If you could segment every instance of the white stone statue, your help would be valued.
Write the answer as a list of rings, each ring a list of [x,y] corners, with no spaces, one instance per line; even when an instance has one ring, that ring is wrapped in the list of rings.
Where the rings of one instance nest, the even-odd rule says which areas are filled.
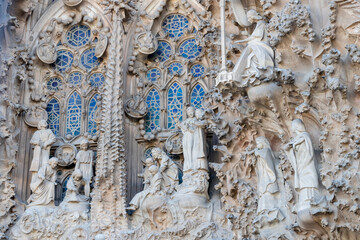
[[[75,170],[79,169],[81,171],[83,179],[85,182],[85,196],[89,197],[90,195],[90,186],[91,180],[93,176],[93,158],[94,154],[92,150],[88,150],[88,148],[89,144],[87,140],[83,140],[80,145],[81,150],[77,153],[76,158],[76,163]]]
[[[80,194],[80,190],[81,188],[84,184],[85,183],[83,179],[82,173],[79,169],[75,169],[68,181],[66,185],[67,190],[66,193],[64,200],[66,202],[74,202],[74,203],[86,201],[88,200],[88,197],[85,196]]]
[[[38,124],[38,129],[34,134],[30,141],[31,144],[34,145],[33,157],[30,168],[30,172],[32,172],[32,178],[36,178],[35,174],[36,175],[41,167],[46,165],[49,159],[49,155],[51,146],[56,141],[56,137],[53,132],[49,129],[47,129],[47,123],[45,120],[41,120]]]
[[[148,188],[149,187],[152,175],[150,172],[150,167],[154,165],[155,165],[154,160],[151,158],[147,158],[145,161],[145,168],[142,174],[137,175],[145,180],[143,182],[144,186],[144,190]]]
[[[273,210],[277,200],[274,196],[274,192],[275,193],[279,192],[277,181],[276,170],[275,172],[274,162],[275,158],[271,149],[270,145],[268,141],[265,137],[261,136],[256,138],[257,149],[255,149],[256,165],[256,170],[258,182],[257,185],[257,190],[259,195],[258,206],[257,212],[259,213],[265,210]]]
[[[159,172],[159,167],[154,164],[149,167],[148,171],[149,177],[149,184],[147,188],[140,192],[135,195],[129,204],[130,206],[126,209],[131,210],[136,210],[140,208],[141,208],[142,204],[147,197],[151,195],[157,195],[155,194],[165,195],[164,191],[162,193],[159,191],[163,190],[162,187],[162,180],[163,180],[160,170]]]
[[[243,51],[233,70],[233,79],[242,82],[241,79],[255,76],[259,74],[261,69],[264,70],[268,67],[274,67],[274,53],[273,49],[269,46],[266,40],[266,23],[260,15],[254,10],[249,10],[247,13],[248,21],[251,23],[257,23],[255,30],[253,32],[249,38],[242,40],[236,42],[241,43],[247,42],[248,43],[246,47]]]
[[[44,164],[41,167],[38,172],[32,180],[30,187],[32,194],[28,200],[29,206],[33,206],[37,205],[44,206],[53,205],[54,203],[56,179],[56,167],[59,159],[53,157]]]
[[[292,131],[296,136],[285,146],[285,150],[288,157],[295,172],[295,189],[298,191],[299,195],[297,207],[297,211],[305,209],[310,208],[310,203],[313,198],[317,196],[318,192],[319,183],[318,176],[315,164],[315,158],[313,146],[311,141],[310,136],[306,131],[305,127],[301,119],[295,119],[292,123]]]
[[[179,183],[179,177],[178,179],[179,170],[177,166],[170,158],[166,153],[159,148],[154,148],[151,150],[153,159],[156,161],[159,167],[160,172],[164,181],[163,180],[164,188],[168,191],[166,192],[171,193],[175,190]]]
[[[200,169],[208,171],[208,165],[206,157],[206,145],[204,129],[206,125],[206,121],[202,120],[203,115],[203,111],[200,109],[196,110],[196,118],[195,115],[195,108],[191,107],[187,107],[187,114],[188,118],[184,121],[180,123],[178,119],[175,119],[177,125],[183,133],[183,141],[182,139],[183,147],[184,161],[183,172],[192,171],[192,170],[196,171]]]

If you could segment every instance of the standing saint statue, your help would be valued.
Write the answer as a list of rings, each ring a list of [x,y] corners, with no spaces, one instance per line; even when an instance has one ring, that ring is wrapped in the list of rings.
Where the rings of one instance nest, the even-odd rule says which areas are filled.
[[[191,107],[187,107],[187,119],[180,123],[178,119],[175,119],[177,125],[181,130],[183,134],[183,139],[182,139],[184,159],[183,172],[185,173],[189,171],[202,169],[208,171],[208,167],[206,157],[206,145],[204,129],[206,125],[206,121],[202,120],[203,115],[203,111],[199,109],[197,111],[196,117],[195,115],[195,108]]]
[[[53,157],[40,167],[38,173],[34,177],[30,185],[30,188],[32,192],[31,196],[28,200],[29,206],[33,206],[38,205],[44,206],[53,204],[55,195],[56,175],[56,167],[58,163],[58,158]]]
[[[85,196],[89,197],[90,195],[90,186],[91,180],[93,176],[93,158],[94,154],[92,150],[88,150],[89,144],[88,140],[83,140],[80,145],[80,150],[77,154],[76,157],[76,161],[75,170],[79,169],[82,173],[82,177],[85,183],[84,192],[85,190]]]
[[[274,162],[275,158],[271,149],[270,145],[268,141],[265,137],[261,136],[256,138],[257,149],[255,149],[256,165],[256,170],[258,182],[257,185],[257,190],[259,195],[258,206],[257,212],[259,213],[264,210],[273,210],[276,204],[276,199],[273,194],[279,192],[277,181],[276,170],[275,172]]]
[[[310,208],[310,203],[313,198],[317,195],[319,184],[318,176],[315,164],[315,156],[313,146],[311,141],[310,136],[306,131],[305,127],[301,119],[295,119],[292,123],[292,130],[295,136],[285,147],[286,153],[295,172],[295,188],[299,193],[298,205],[297,210],[299,211],[305,209]]]
[[[35,174],[36,175],[41,167],[46,165],[49,159],[50,149],[52,144],[56,142],[56,137],[53,132],[49,129],[47,129],[47,122],[44,120],[40,120],[38,124],[38,130],[35,132],[30,141],[31,144],[34,145],[33,157],[30,168],[30,172],[32,172],[32,178],[36,178]]]
[[[259,75],[260,70],[266,70],[267,67],[274,67],[274,52],[267,42],[266,37],[266,22],[264,21],[262,16],[258,14],[255,10],[249,10],[247,13],[248,22],[253,23],[257,23],[255,29],[249,38],[242,40],[236,42],[241,43],[247,42],[248,43],[246,47],[243,51],[233,70],[233,78],[240,82],[243,77],[247,78]]]

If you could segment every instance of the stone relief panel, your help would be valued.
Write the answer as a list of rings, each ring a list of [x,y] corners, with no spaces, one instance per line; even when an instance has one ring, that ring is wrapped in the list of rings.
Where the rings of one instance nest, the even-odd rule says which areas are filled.
[[[0,10],[7,13],[0,16],[0,149],[0,204],[0,238],[21,239],[347,239],[359,239],[359,115],[359,82],[358,13],[360,5],[357,1],[338,0],[300,1],[193,0],[93,1],[60,1],[51,2],[22,1],[10,3],[7,11],[1,4]],[[15,185],[20,171],[26,186],[18,186],[31,193],[28,203],[15,198]]]

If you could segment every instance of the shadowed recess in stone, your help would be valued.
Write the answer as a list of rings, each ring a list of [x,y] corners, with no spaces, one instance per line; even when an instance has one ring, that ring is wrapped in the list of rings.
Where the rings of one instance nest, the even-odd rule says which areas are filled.
[[[183,115],[183,93],[182,89],[179,84],[175,82],[170,87],[168,91],[167,102],[168,100],[167,115],[167,125],[168,129],[174,129],[175,127],[175,122],[174,117],[176,117],[181,121],[182,121]]]
[[[160,96],[157,90],[156,89],[152,89],[148,94],[146,98],[146,102],[148,107],[148,112],[145,118],[145,130],[146,132],[150,132],[158,128],[160,124]]]
[[[99,94],[95,94],[91,99],[89,103],[89,107],[88,124],[88,133],[91,135],[96,134],[97,130],[96,128],[95,115],[96,112],[98,107],[97,106],[97,100],[99,96]]]
[[[48,127],[52,130],[55,135],[59,135],[60,123],[60,105],[58,101],[54,98],[50,100],[47,105],[46,110],[48,114],[48,119],[47,124],[48,122]]]
[[[77,26],[73,26],[66,34],[66,39],[69,45],[73,46],[74,47],[80,47],[85,45],[90,41],[91,33],[91,29],[88,27],[84,25],[75,25]]]
[[[191,106],[192,106],[197,109],[202,108],[202,104],[205,92],[203,88],[200,84],[197,84],[193,89],[191,93]]]
[[[146,76],[148,80],[152,82],[156,82],[160,77],[161,75],[160,70],[156,68],[151,68],[153,69],[148,70]]]
[[[180,55],[185,58],[189,59],[193,59],[200,55],[201,51],[202,51],[202,47],[198,45],[197,44],[195,39],[189,39],[187,40],[186,40],[180,45],[179,50]]]
[[[81,122],[82,105],[82,101],[80,95],[76,92],[74,92],[70,97],[68,103],[67,110],[66,131],[66,135],[77,136],[80,134]]]
[[[49,79],[47,83],[47,89],[50,91],[58,91],[62,85],[62,82],[60,78],[56,77],[53,77]]]
[[[177,14],[173,14],[168,16],[167,16],[162,23],[162,27],[163,31],[169,34],[169,37],[173,38],[174,37],[180,37],[184,35],[184,30],[189,28],[189,20],[185,17],[183,15]]]
[[[149,55],[149,59],[153,61],[159,60],[157,61],[163,62],[167,60],[168,60],[171,55],[172,49],[169,43],[168,43],[164,41],[159,41],[158,48],[153,54]]]

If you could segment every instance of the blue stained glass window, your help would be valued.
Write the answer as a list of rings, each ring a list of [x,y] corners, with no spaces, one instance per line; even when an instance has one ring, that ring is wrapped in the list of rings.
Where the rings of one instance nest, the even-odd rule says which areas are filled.
[[[57,58],[54,65],[55,69],[61,73],[62,73],[71,68],[73,61],[73,55],[70,51],[64,50],[61,50],[57,51]]]
[[[205,71],[205,67],[203,65],[199,64],[196,64],[192,66],[190,70],[190,71],[192,75],[192,76],[196,78],[201,77],[203,76]]]
[[[177,75],[181,75],[181,74],[183,71],[183,65],[180,63],[176,62],[171,64],[168,66],[168,71],[171,76]]]
[[[90,70],[98,66],[100,63],[99,59],[95,56],[95,48],[91,48],[84,51],[81,56],[81,63],[85,68]]]
[[[74,92],[70,97],[68,101],[67,111],[66,130],[66,135],[69,135],[76,136],[80,135],[81,122],[82,108],[82,103],[80,95],[76,92]]]
[[[169,43],[168,43],[164,41],[159,41],[158,48],[153,54],[149,55],[149,58],[154,61],[158,59],[160,62],[164,62],[165,61],[170,57],[172,49]]]
[[[80,47],[85,45],[89,42],[91,35],[91,29],[88,27],[84,25],[75,25],[77,26],[73,26],[66,34],[66,38],[68,43],[72,46],[76,47]]]
[[[162,27],[164,31],[164,32],[168,33],[171,38],[176,37],[180,37],[184,35],[184,29],[190,28],[189,27],[189,20],[185,17],[179,14],[173,14],[168,16],[163,20]]]
[[[146,132],[150,132],[155,129],[159,127],[160,123],[160,96],[157,90],[156,89],[152,89],[148,94],[146,98],[146,102],[148,107],[148,112],[145,118],[145,130]]]
[[[58,91],[62,85],[62,83],[61,79],[60,79],[56,77],[53,77],[49,79],[47,83],[47,89],[51,91]]]
[[[71,84],[75,86],[76,86],[80,85],[83,78],[83,74],[80,72],[73,72],[69,75],[68,82]]]
[[[69,174],[65,179],[63,182],[62,186],[61,201],[63,201],[65,197],[67,189],[67,183],[70,178],[71,174]]]
[[[144,153],[144,155],[145,159],[153,157],[152,156],[151,150],[154,148],[151,147],[149,148],[147,148]]]
[[[156,68],[153,68],[149,70],[146,75],[147,79],[152,82],[156,82],[159,79],[161,75],[160,70]]]
[[[175,128],[175,124],[174,117],[176,117],[181,121],[182,121],[183,115],[183,92],[179,84],[177,83],[173,83],[170,87],[168,91],[167,101],[168,101],[167,113],[168,117],[168,124],[167,122],[168,129],[173,129]]]
[[[95,94],[91,99],[89,103],[89,108],[88,125],[88,133],[92,135],[95,134],[96,134],[96,129],[95,114],[97,110],[97,100],[99,95],[97,94]]]
[[[48,114],[48,125],[49,129],[51,129],[55,135],[59,135],[60,121],[60,106],[59,102],[55,99],[54,98],[50,100],[47,105],[46,110]]]
[[[94,73],[90,76],[89,81],[92,87],[101,87],[105,80],[105,78],[103,74],[101,73]]]
[[[200,55],[202,48],[201,46],[198,46],[195,39],[189,39],[185,41],[180,45],[179,52],[183,57],[189,59],[193,59]]]
[[[197,84],[193,89],[191,93],[191,106],[197,109],[200,108],[202,108],[202,104],[205,92],[203,88],[200,84]]]

